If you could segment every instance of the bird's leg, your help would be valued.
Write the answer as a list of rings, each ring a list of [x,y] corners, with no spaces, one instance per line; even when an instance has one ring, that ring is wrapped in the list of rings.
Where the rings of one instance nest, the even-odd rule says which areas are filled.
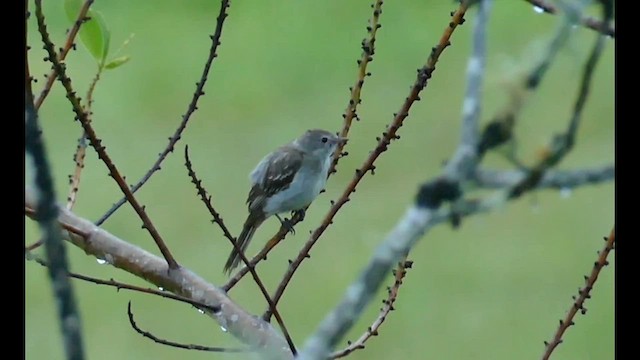
[[[295,230],[294,230],[292,221],[288,219],[287,218],[283,219],[277,214],[275,214],[275,215],[281,223],[282,226],[287,229],[287,231],[295,235]]]

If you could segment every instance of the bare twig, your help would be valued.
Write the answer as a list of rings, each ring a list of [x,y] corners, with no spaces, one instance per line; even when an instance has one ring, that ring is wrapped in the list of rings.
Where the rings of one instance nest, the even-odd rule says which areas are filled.
[[[130,324],[134,330],[143,336],[150,339],[159,344],[190,350],[206,351],[213,352],[225,352],[234,353],[243,352],[247,352],[250,350],[230,348],[216,347],[211,347],[199,345],[191,344],[184,344],[161,339],[157,337],[151,333],[143,330],[139,328],[135,321],[131,308],[131,300],[128,303],[127,311],[128,317]]]
[[[221,5],[214,33],[211,37],[212,45],[199,82],[196,83],[196,89],[185,113],[178,127],[170,138],[168,143],[155,162],[136,184],[131,187],[131,192],[134,193],[140,189],[151,177],[156,171],[160,170],[162,163],[169,153],[173,152],[176,144],[180,139],[192,114],[197,110],[197,103],[201,96],[204,95],[204,88],[213,61],[217,56],[217,51],[222,33],[223,25],[226,18],[228,16],[227,11],[230,5],[230,0],[221,0]],[[96,225],[100,226],[120,207],[127,201],[124,196],[108,210],[101,218],[96,221]]]
[[[35,206],[37,210],[37,220],[43,234],[43,241],[47,260],[51,265],[48,270],[54,297],[55,298],[66,358],[70,360],[80,360],[85,359],[80,315],[72,285],[67,276],[69,267],[65,246],[62,240],[61,231],[57,221],[58,211],[55,202],[55,194],[53,182],[40,129],[38,123],[38,114],[32,101],[26,101],[25,115],[26,119],[25,131],[26,129],[25,146],[33,161],[35,171],[34,180],[39,196]],[[36,12],[41,14],[41,7],[36,0]]]
[[[309,255],[310,250],[326,229],[332,222],[334,217],[344,204],[350,200],[349,196],[353,193],[362,178],[370,171],[373,175],[375,171],[374,162],[382,153],[386,151],[392,140],[399,139],[397,132],[403,124],[404,119],[408,117],[410,108],[415,102],[420,100],[419,94],[424,88],[431,77],[437,62],[444,49],[450,45],[450,39],[456,27],[464,22],[464,15],[468,7],[468,1],[463,1],[457,10],[451,13],[452,17],[450,22],[445,29],[437,46],[433,47],[425,65],[417,70],[417,76],[408,96],[398,112],[394,114],[394,118],[381,137],[378,137],[378,143],[360,168],[356,170],[355,175],[342,194],[334,203],[318,228],[316,228],[297,256],[291,263],[272,297],[276,305],[282,296],[287,285],[300,265]],[[263,315],[263,319],[269,319],[271,315],[268,311]]]
[[[592,17],[586,16],[582,16],[580,22],[583,26],[597,31],[605,35],[615,38],[615,29],[608,24]],[[544,0],[525,0],[541,11],[550,14],[558,14],[558,8],[552,3],[548,1]]]
[[[82,24],[89,19],[86,17],[88,10],[95,0],[86,0],[81,7],[77,18],[69,32],[64,46],[58,55],[57,59],[62,63],[66,57],[66,56],[71,49],[74,48],[74,42]],[[42,104],[49,93],[56,79],[56,70],[54,67],[47,77],[46,83],[40,94],[35,102],[36,109],[39,109]]]
[[[395,309],[394,304],[397,298],[399,290],[407,271],[412,265],[413,261],[407,261],[405,256],[405,258],[401,260],[396,268],[393,272],[394,278],[394,284],[386,289],[388,293],[387,298],[383,301],[384,305],[380,310],[379,314],[373,322],[361,336],[354,342],[348,342],[348,346],[341,350],[331,354],[330,358],[333,359],[344,357],[357,350],[365,348],[365,344],[372,336],[377,336],[380,328],[386,319],[388,314]]]
[[[70,78],[66,76],[65,66],[59,61],[54,49],[54,46],[49,37],[41,7],[41,0],[36,0],[36,15],[38,23],[38,29],[42,37],[45,49],[48,54],[48,60],[51,61],[59,79],[66,91],[66,95],[72,106],[77,118],[80,122],[90,141],[91,146],[96,150],[98,157],[102,160],[109,170],[109,174],[116,182],[137,214],[143,222],[143,227],[147,230],[154,240],[168,264],[170,269],[177,269],[179,266],[148,216],[143,206],[140,205],[129,188],[124,179],[111,159],[106,152],[106,148],[101,143],[103,142],[97,136],[91,124],[87,114],[81,106],[80,101],[72,87]]]
[[[204,311],[221,326],[228,330],[228,333],[249,346],[265,358],[294,359],[284,338],[272,325],[247,312],[229,298],[223,290],[209,283],[193,272],[185,268],[169,271],[165,260],[111,234],[105,230],[96,226],[89,220],[79,217],[63,207],[59,207],[59,222],[66,228],[83,236],[73,236],[68,232],[63,232],[63,236],[86,253],[99,259],[107,259],[110,265],[128,272],[156,286],[214,308],[219,308],[220,312]],[[35,201],[35,195],[33,189],[25,188],[25,214],[30,217],[34,216],[33,208]]]
[[[115,287],[119,291],[122,289],[153,295],[189,304],[197,308],[214,312],[219,312],[220,308],[207,305],[188,298],[170,293],[149,288],[145,288],[116,281],[113,278],[109,280],[104,280],[80,274],[69,272],[67,275],[72,278],[100,285]],[[49,264],[45,261],[33,255],[27,254],[27,259],[32,260],[44,267],[49,267]]]
[[[265,299],[271,311],[272,311],[291,350],[294,355],[296,354],[295,346],[287,329],[274,303],[270,297],[262,281],[242,250],[228,230],[219,214],[215,209],[211,201],[211,196],[207,192],[202,185],[202,181],[198,178],[192,167],[188,151],[188,144],[185,147],[185,165],[192,183],[196,186],[197,192],[201,200],[205,205],[213,218],[213,222],[218,224],[227,238],[238,253],[244,263],[249,269],[256,284],[259,288]]]
[[[28,56],[28,51],[30,50],[30,46],[28,44],[28,36],[27,38],[28,30],[28,20],[30,16],[30,11],[29,13],[28,5],[29,1],[25,1],[25,30],[24,35],[25,57],[25,87],[26,97],[25,101],[28,103],[33,103],[34,99],[33,96],[32,83],[33,79],[30,74]]]
[[[560,320],[559,326],[550,343],[545,340],[545,351],[542,357],[543,360],[548,360],[556,347],[563,342],[562,337],[565,332],[570,326],[574,325],[573,319],[579,310],[584,315],[587,310],[584,306],[585,301],[590,298],[590,294],[602,268],[609,264],[607,258],[610,252],[614,249],[615,235],[615,225],[609,236],[604,238],[606,242],[603,249],[598,252],[598,257],[593,266],[590,276],[585,276],[585,286],[579,289],[577,297],[573,296],[574,301],[564,320]]]
[[[588,184],[595,184],[607,181],[613,180],[615,176],[615,169],[614,165],[608,165],[604,166],[577,170],[547,170],[536,186],[538,189],[543,188],[550,188],[563,190],[576,188]],[[491,170],[478,168],[474,176],[474,180],[479,187],[490,189],[501,189],[513,186],[524,179],[529,174],[523,170]]]
[[[299,359],[324,359],[350,328],[372,298],[383,280],[385,274],[390,268],[392,263],[396,263],[408,253],[409,247],[394,246],[395,239],[412,239],[417,240],[419,233],[414,233],[422,226],[407,226],[410,224],[401,224],[388,236],[391,240],[383,242],[376,251],[374,257],[357,281],[348,288],[345,296],[339,305],[325,317],[314,334],[307,340],[303,349],[300,353]],[[434,47],[425,65],[418,71],[418,75],[409,95],[378,144],[365,163],[356,173],[356,177],[333,207],[322,225],[315,231],[298,256],[291,264],[287,272],[278,287],[274,300],[278,301],[288,282],[303,259],[307,256],[309,250],[318,237],[329,224],[334,214],[346,201],[358,182],[367,171],[374,171],[373,162],[382,152],[386,150],[391,140],[397,138],[396,132],[406,117],[412,104],[419,99],[419,93],[425,86],[435,69],[435,65],[441,53],[450,43],[449,39],[456,27],[464,22],[464,17],[469,5],[469,1],[462,1],[456,11],[452,12],[452,19],[441,38],[438,46]],[[410,215],[409,219],[411,223],[424,220],[415,215]]]
[[[377,30],[382,26],[379,22],[379,18],[382,13],[382,8],[383,0],[377,0],[371,6],[373,9],[373,13],[370,19],[367,27],[368,37],[362,40],[362,53],[361,58],[357,61],[358,67],[358,74],[354,85],[350,88],[351,94],[348,105],[343,114],[344,123],[340,133],[340,137],[347,138],[353,119],[359,120],[357,113],[357,108],[361,101],[361,92],[366,77],[371,76],[371,73],[367,71],[367,66],[373,59],[375,52],[375,43]],[[329,176],[336,171],[336,167],[338,162],[341,157],[347,154],[342,152],[346,143],[340,143],[334,154],[333,162],[329,171]]]

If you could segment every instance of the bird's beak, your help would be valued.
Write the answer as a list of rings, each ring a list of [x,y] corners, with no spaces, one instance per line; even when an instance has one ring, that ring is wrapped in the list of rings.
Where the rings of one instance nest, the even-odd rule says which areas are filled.
[[[344,137],[339,137],[338,140],[338,144],[343,145],[344,145],[348,142],[348,138]]]

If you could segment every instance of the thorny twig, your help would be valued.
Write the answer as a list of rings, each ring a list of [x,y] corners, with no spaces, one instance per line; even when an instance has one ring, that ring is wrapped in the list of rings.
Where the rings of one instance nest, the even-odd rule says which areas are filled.
[[[393,140],[401,138],[396,133],[403,124],[404,119],[408,117],[410,108],[415,102],[420,100],[420,92],[424,89],[434,70],[437,62],[444,49],[450,45],[450,39],[455,29],[464,22],[464,16],[469,6],[468,1],[462,1],[457,10],[451,13],[451,19],[440,39],[437,46],[433,47],[425,65],[417,70],[417,77],[407,97],[398,112],[394,114],[394,118],[381,137],[377,137],[378,143],[360,168],[356,170],[354,177],[338,199],[334,203],[318,228],[316,228],[295,259],[290,263],[288,268],[272,297],[276,305],[282,296],[287,285],[302,262],[309,257],[309,251],[326,229],[332,222],[334,217],[344,204],[350,200],[349,196],[354,193],[357,185],[368,172],[375,173],[374,161],[385,151]],[[262,319],[269,319],[271,315],[267,310]]]
[[[215,347],[211,347],[193,344],[183,344],[162,339],[159,338],[147,331],[142,330],[135,322],[131,308],[131,301],[128,302],[127,311],[128,317],[130,324],[134,330],[143,336],[152,340],[157,343],[168,346],[190,350],[206,351],[213,352],[225,352],[234,353],[243,352],[247,352],[250,350],[231,348]]]
[[[95,0],[86,0],[80,9],[78,16],[69,32],[63,48],[61,48],[57,60],[62,63],[70,50],[75,47],[74,42],[82,24],[89,19],[86,17],[88,10]],[[42,104],[49,93],[54,83],[57,76],[55,67],[54,67],[47,77],[46,83],[40,94],[35,102],[36,109],[39,109]]]
[[[563,320],[560,320],[558,328],[550,342],[545,341],[545,351],[542,357],[543,360],[548,360],[556,347],[563,342],[562,337],[565,332],[570,326],[574,325],[573,319],[579,310],[584,315],[588,311],[584,306],[585,301],[590,298],[590,294],[602,268],[609,264],[607,258],[610,252],[614,249],[615,235],[615,225],[609,236],[605,238],[605,245],[603,249],[598,252],[598,257],[593,266],[590,276],[585,276],[585,286],[579,289],[577,298],[574,294],[573,298],[574,302],[571,308]]]
[[[188,144],[185,147],[185,165],[192,183],[196,186],[197,192],[201,200],[205,205],[213,218],[213,222],[218,224],[225,236],[231,243],[240,256],[243,262],[249,269],[255,282],[263,295],[269,307],[273,313],[293,354],[296,354],[295,346],[281,316],[277,310],[274,303],[270,297],[262,281],[242,250],[228,230],[219,214],[215,209],[211,201],[211,197],[204,188],[201,181],[193,169],[189,156],[188,149]]]
[[[223,25],[225,20],[228,15],[226,12],[230,5],[230,0],[222,0],[214,34],[210,37],[212,41],[212,45],[199,82],[196,83],[196,90],[193,95],[192,99],[188,106],[187,110],[174,134],[169,138],[169,142],[153,165],[131,189],[132,194],[139,190],[151,177],[156,171],[160,170],[162,163],[169,153],[173,152],[176,144],[180,139],[193,113],[198,109],[197,104],[201,96],[205,94],[204,89],[213,60],[217,57],[217,51],[222,33]],[[96,221],[96,225],[100,226],[119,208],[127,201],[124,196],[108,210],[101,218]]]
[[[367,70],[368,64],[373,60],[373,56],[375,52],[375,38],[377,31],[381,26],[379,18],[382,13],[383,0],[377,0],[371,6],[374,10],[367,27],[368,37],[362,40],[362,53],[361,58],[357,61],[358,65],[358,75],[355,83],[350,89],[351,93],[348,105],[343,114],[344,123],[340,133],[340,137],[347,137],[352,123],[354,119],[359,120],[356,110],[361,101],[361,93],[364,83],[365,77],[372,75]],[[249,264],[254,267],[257,263],[266,258],[267,254],[281,241],[285,238],[289,231],[289,227],[281,226],[278,231],[267,243],[259,253],[252,258]],[[237,271],[234,276],[230,278],[223,288],[228,291],[250,270],[248,266]],[[340,158],[348,154],[342,151],[345,144],[340,144],[334,154],[333,162],[329,172],[329,176],[337,171],[335,169]],[[296,212],[290,220],[291,227],[303,220],[301,213]]]
[[[361,58],[357,61],[358,67],[358,75],[354,85],[350,88],[351,94],[348,105],[343,114],[344,123],[339,136],[345,138],[348,136],[353,119],[359,120],[357,113],[357,108],[361,101],[361,93],[364,83],[366,77],[371,76],[371,73],[367,71],[367,66],[373,59],[375,52],[375,43],[377,30],[382,26],[379,22],[379,18],[382,13],[382,8],[383,0],[377,0],[371,6],[373,9],[373,13],[370,19],[367,27],[368,37],[362,40],[362,53]],[[335,169],[340,158],[347,154],[342,152],[345,144],[340,142],[334,154],[333,162],[329,171],[329,175],[336,172]]]
[[[98,157],[102,160],[109,170],[109,174],[116,182],[137,214],[143,222],[143,226],[149,233],[156,243],[167,263],[170,269],[177,269],[179,266],[148,216],[143,206],[140,205],[127,185],[125,180],[109,156],[106,152],[106,148],[100,143],[103,141],[98,138],[90,122],[87,114],[81,106],[80,101],[71,85],[71,80],[66,74],[65,66],[59,61],[55,51],[54,46],[49,37],[43,15],[40,6],[42,0],[36,0],[36,15],[38,22],[38,29],[42,37],[44,47],[48,54],[48,60],[52,63],[58,78],[62,84],[66,91],[66,95],[72,106],[77,118],[80,122],[90,141],[91,146],[96,150]]]
[[[405,258],[401,260],[396,268],[393,272],[394,278],[394,284],[386,289],[388,293],[387,298],[383,300],[384,304],[375,320],[359,338],[354,342],[349,341],[348,346],[341,350],[331,354],[330,358],[333,359],[344,357],[357,350],[365,348],[365,344],[372,336],[377,336],[380,327],[386,319],[387,315],[392,311],[395,310],[394,304],[397,298],[400,287],[407,272],[407,269],[411,268],[413,261],[407,261],[405,256]]]

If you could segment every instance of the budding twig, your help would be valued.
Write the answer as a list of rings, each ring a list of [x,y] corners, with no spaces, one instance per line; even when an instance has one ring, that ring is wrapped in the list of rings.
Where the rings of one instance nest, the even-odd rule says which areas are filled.
[[[96,151],[99,157],[107,167],[110,175],[116,182],[137,214],[143,222],[143,226],[153,238],[164,257],[170,269],[177,269],[179,266],[160,235],[151,221],[143,207],[138,202],[129,188],[124,179],[107,153],[105,148],[93,128],[87,114],[80,104],[80,100],[77,96],[71,85],[71,80],[66,74],[65,66],[58,59],[54,45],[51,41],[47,31],[44,16],[39,8],[41,4],[41,0],[36,0],[36,15],[38,23],[38,29],[41,35],[44,47],[48,54],[48,60],[52,63],[57,75],[57,77],[62,84],[66,91],[66,97],[70,102],[75,113],[89,139],[91,145]]]
[[[132,194],[139,190],[151,177],[154,173],[161,169],[160,165],[170,153],[174,151],[175,146],[180,139],[192,115],[197,109],[197,102],[204,93],[203,89],[207,81],[208,77],[213,61],[217,56],[217,47],[221,44],[220,40],[224,22],[228,15],[227,10],[230,5],[230,0],[222,0],[214,34],[210,36],[212,43],[200,80],[196,85],[196,89],[185,113],[178,127],[170,138],[168,143],[151,167],[136,184],[131,187]],[[99,226],[105,222],[111,215],[127,201],[124,196],[108,210],[101,218],[96,221],[96,225]]]
[[[605,238],[605,245],[603,249],[598,252],[598,257],[593,266],[590,276],[585,278],[585,286],[579,289],[578,296],[573,296],[574,302],[571,308],[568,312],[563,320],[560,320],[559,326],[555,333],[551,342],[545,342],[545,351],[542,357],[543,360],[548,360],[554,350],[562,341],[562,336],[570,326],[574,325],[573,319],[578,312],[585,314],[587,310],[584,306],[585,301],[590,297],[590,292],[598,278],[600,271],[609,264],[607,258],[610,252],[614,249],[615,235],[615,225],[609,236]]]

